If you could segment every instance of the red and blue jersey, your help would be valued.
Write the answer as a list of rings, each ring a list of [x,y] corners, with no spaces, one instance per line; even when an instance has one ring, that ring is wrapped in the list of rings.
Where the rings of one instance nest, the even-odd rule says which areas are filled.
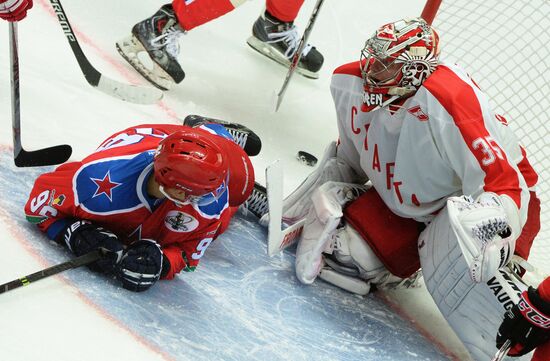
[[[238,205],[244,201],[249,193],[248,184],[254,184],[254,175],[246,153],[232,141],[231,135],[221,125],[209,125],[207,129],[193,129],[211,137],[226,150],[230,160],[228,185],[216,201],[205,206],[193,204],[177,205],[170,200],[153,198],[147,193],[147,182],[153,174],[153,159],[158,143],[168,135],[184,128],[179,125],[154,124],[132,127],[115,134],[107,139],[90,155],[81,161],[68,163],[38,177],[25,207],[26,219],[35,224],[53,240],[73,219],[87,219],[116,233],[124,244],[128,244],[139,239],[153,239],[159,243],[172,268],[165,277],[169,279],[182,270],[189,271],[194,270],[209,244],[226,229]],[[241,185],[246,183],[245,190]]]

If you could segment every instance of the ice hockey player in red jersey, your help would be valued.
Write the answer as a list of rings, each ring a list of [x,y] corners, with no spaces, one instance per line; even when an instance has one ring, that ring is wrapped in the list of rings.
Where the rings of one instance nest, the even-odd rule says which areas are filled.
[[[25,18],[28,10],[32,8],[33,4],[32,0],[0,0],[0,18],[6,20],[10,22],[16,22],[21,20]]]
[[[440,61],[439,38],[435,30],[422,19],[416,18],[389,23],[379,28],[362,49],[360,60],[337,68],[332,77],[331,90],[336,109],[340,142],[329,145],[318,167],[284,202],[283,221],[289,224],[305,218],[305,225],[296,252],[296,274],[301,283],[310,284],[318,277],[350,291],[362,294],[368,293],[371,286],[398,282],[416,273],[420,268],[427,288],[441,312],[475,360],[489,360],[496,352],[494,339],[505,311],[513,306],[527,287],[513,270],[528,258],[532,243],[540,228],[540,203],[534,191],[538,177],[504,118],[494,112],[487,97],[460,66]]]
[[[247,154],[234,140],[225,127],[219,124],[206,123],[196,128],[170,124],[148,124],[131,127],[113,135],[100,144],[96,151],[81,161],[66,163],[38,177],[25,207],[27,220],[35,224],[53,240],[64,245],[77,256],[101,248],[106,256],[91,266],[93,270],[117,275],[124,287],[134,291],[147,291],[159,278],[171,279],[181,271],[194,271],[211,242],[224,232],[237,208],[251,193],[254,182],[254,172]]]
[[[504,320],[499,329],[497,336],[497,347],[500,348],[507,340],[511,340],[511,348],[507,355],[516,356],[520,356],[528,353],[537,348],[531,361],[546,361],[550,360],[550,276],[540,284],[537,289],[530,287],[528,291],[524,291],[518,304],[517,304],[505,314]]]
[[[137,23],[132,29],[132,35],[116,43],[119,52],[138,72],[154,85],[163,90],[167,90],[184,79],[185,74],[177,59],[179,51],[178,37],[188,31],[202,25],[231,11],[247,0],[173,0],[171,4],[166,4],[150,17]],[[297,49],[300,36],[293,23],[302,5],[304,0],[266,0],[266,9],[256,21],[252,29],[252,36],[246,41],[253,49],[283,65],[288,66]],[[296,71],[309,78],[316,78],[324,60],[320,52],[314,47],[308,44],[304,48]],[[147,66],[137,55],[141,53],[146,53],[151,59],[152,66]]]

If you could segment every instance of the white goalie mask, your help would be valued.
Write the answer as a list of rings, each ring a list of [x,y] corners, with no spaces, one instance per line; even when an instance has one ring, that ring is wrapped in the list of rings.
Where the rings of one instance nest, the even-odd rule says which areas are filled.
[[[393,23],[386,24],[379,28],[373,36],[367,40],[361,53],[360,64],[364,85],[364,111],[371,111],[388,105],[399,99],[412,95],[435,69],[439,63],[439,37],[435,30],[421,18],[401,20]]]

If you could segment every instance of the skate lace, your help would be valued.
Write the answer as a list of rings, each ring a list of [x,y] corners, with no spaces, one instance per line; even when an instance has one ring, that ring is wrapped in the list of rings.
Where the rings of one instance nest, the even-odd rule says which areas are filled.
[[[262,187],[256,184],[250,196],[243,205],[244,210],[252,213],[259,218],[268,213],[268,206],[267,197],[265,192]]]
[[[293,57],[298,49],[299,38],[296,26],[292,25],[288,30],[280,32],[269,33],[268,36],[271,40],[267,41],[269,43],[276,43],[282,41],[287,45],[287,49],[284,54],[289,59]],[[302,56],[306,56],[310,51],[312,47],[310,44],[306,44],[302,51]]]
[[[177,28],[177,26],[167,26],[161,35],[156,37],[151,40],[150,44],[157,49],[161,49],[165,47],[167,53],[173,57],[177,57],[180,49],[178,39],[184,32]]]
[[[248,133],[243,132],[233,129],[227,128],[228,131],[233,138],[234,142],[244,149],[248,138]]]

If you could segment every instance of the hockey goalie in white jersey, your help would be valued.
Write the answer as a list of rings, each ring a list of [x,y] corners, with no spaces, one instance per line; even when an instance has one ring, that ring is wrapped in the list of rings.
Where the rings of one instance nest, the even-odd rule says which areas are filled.
[[[339,142],[328,147],[318,168],[284,201],[283,220],[290,224],[302,218],[306,220],[296,256],[296,274],[301,283],[310,284],[318,277],[355,293],[366,294],[371,286],[407,278],[421,268],[427,288],[444,316],[475,360],[488,360],[496,353],[495,337],[505,311],[518,301],[520,294],[526,287],[520,278],[521,267],[511,268],[528,258],[532,242],[540,227],[540,203],[534,192],[538,177],[503,117],[495,114],[486,96],[464,70],[457,66],[439,61],[439,36],[424,20],[417,18],[383,25],[366,43],[359,61],[341,66],[335,70],[330,87],[338,116]]]

